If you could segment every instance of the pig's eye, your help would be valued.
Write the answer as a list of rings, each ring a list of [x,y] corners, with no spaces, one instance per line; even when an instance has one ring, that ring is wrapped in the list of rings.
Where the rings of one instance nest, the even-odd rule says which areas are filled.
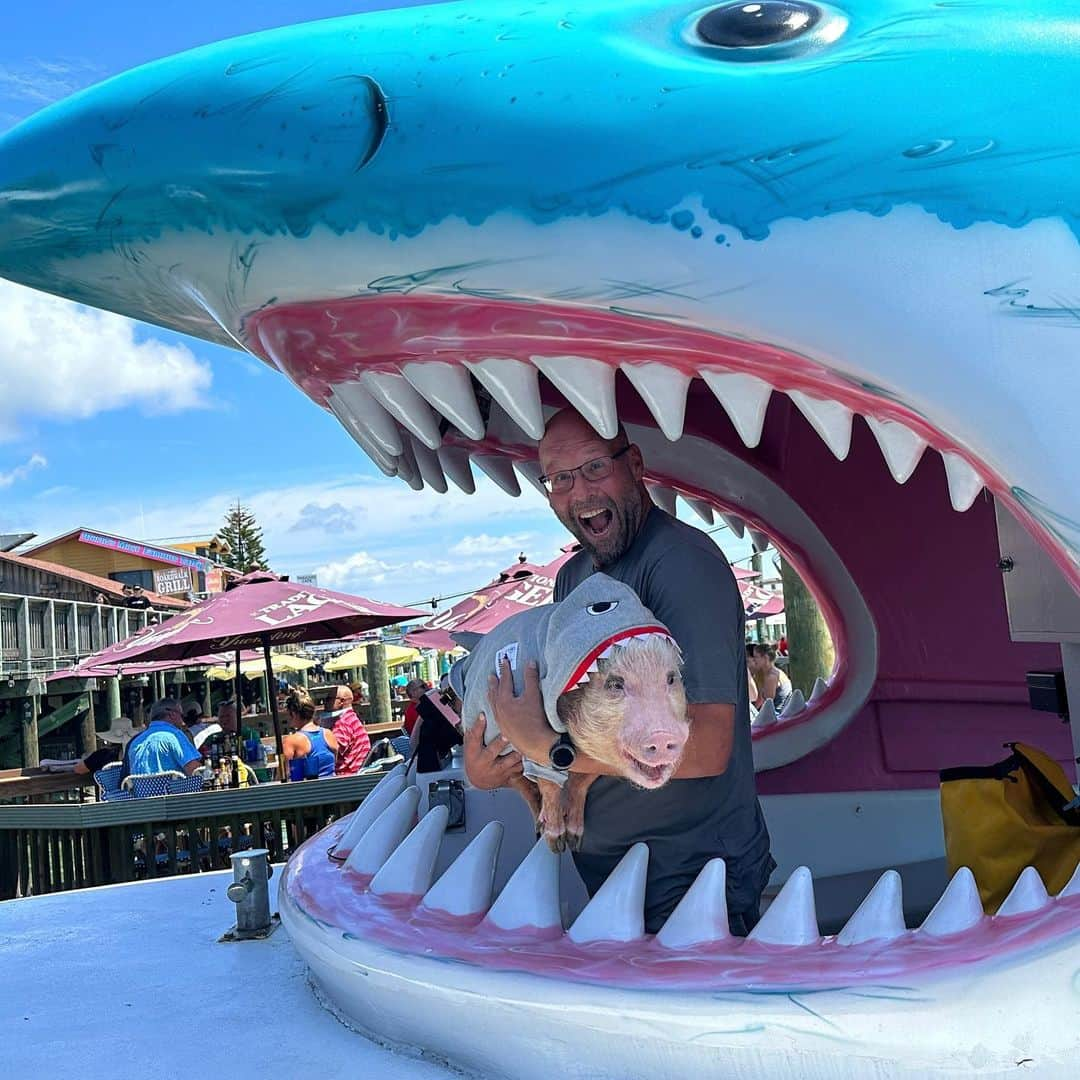
[[[678,678],[677,673],[673,671],[669,671],[667,675],[667,686],[674,686]]]
[[[622,677],[615,675],[610,675],[606,678],[604,686],[607,691],[616,692],[621,692],[624,688],[624,681]]]
[[[604,602],[598,602],[588,606],[585,610],[591,615],[602,615],[614,610],[618,605],[619,601],[606,601]]]

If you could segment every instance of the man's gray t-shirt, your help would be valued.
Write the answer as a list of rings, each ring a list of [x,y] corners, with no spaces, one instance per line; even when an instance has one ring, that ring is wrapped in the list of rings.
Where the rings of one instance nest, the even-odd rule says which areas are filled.
[[[604,573],[628,585],[671,632],[684,655],[683,675],[688,702],[735,704],[734,748],[726,771],[720,776],[671,781],[659,790],[643,790],[615,777],[601,777],[589,787],[583,843],[574,860],[591,896],[634,842],[647,841],[650,851],[645,909],[647,931],[656,932],[708,860],[718,856],[726,859],[728,914],[756,912],[760,894],[775,865],[769,853],[769,837],[756,795],[750,736],[743,605],[735,578],[723,554],[707,536],[653,506],[629,550],[618,561],[602,568]],[[596,570],[587,552],[578,552],[557,574],[554,598],[557,602]]]

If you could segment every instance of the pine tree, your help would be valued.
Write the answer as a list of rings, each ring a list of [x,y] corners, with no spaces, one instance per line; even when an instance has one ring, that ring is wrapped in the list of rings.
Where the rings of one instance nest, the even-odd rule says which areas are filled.
[[[261,530],[252,512],[238,502],[235,507],[229,510],[217,538],[228,546],[228,552],[221,555],[221,561],[224,565],[239,570],[242,574],[255,570],[269,570]]]

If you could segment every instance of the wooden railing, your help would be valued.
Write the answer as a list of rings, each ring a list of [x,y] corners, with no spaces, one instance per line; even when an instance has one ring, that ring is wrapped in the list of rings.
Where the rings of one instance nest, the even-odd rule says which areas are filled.
[[[330,821],[352,811],[381,778],[382,771],[363,775],[105,803],[0,806],[0,900],[176,874],[228,868],[230,852],[248,847],[269,847],[273,861],[282,859]]]

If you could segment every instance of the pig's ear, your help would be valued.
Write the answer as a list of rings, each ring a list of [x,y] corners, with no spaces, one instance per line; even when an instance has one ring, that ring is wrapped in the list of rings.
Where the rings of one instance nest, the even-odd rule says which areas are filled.
[[[455,631],[449,635],[456,643],[470,652],[473,651],[485,635],[476,632],[466,631]]]

